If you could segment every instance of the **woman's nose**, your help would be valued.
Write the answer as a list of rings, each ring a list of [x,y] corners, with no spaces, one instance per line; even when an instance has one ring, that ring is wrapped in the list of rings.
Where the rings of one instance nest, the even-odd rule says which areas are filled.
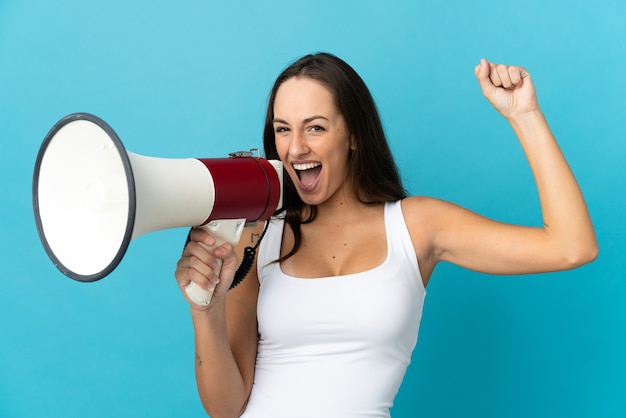
[[[291,139],[289,151],[292,157],[299,157],[308,153],[309,152],[309,148],[307,144],[306,137],[300,132],[294,131]]]

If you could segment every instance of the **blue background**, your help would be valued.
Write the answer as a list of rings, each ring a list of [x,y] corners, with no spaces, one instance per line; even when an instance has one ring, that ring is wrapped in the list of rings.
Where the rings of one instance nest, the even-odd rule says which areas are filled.
[[[265,104],[274,79],[285,66],[307,52],[329,51],[347,60],[365,79],[378,103],[392,147],[410,192],[447,199],[501,221],[538,225],[541,221],[535,186],[522,152],[508,125],[482,97],[472,71],[480,58],[526,66],[533,75],[542,107],[585,193],[600,242],[600,256],[594,263],[569,272],[519,277],[496,277],[474,273],[449,265],[439,265],[429,285],[419,342],[392,414],[397,417],[626,417],[626,329],[624,245],[626,84],[626,3],[622,0],[530,0],[521,2],[448,0],[384,1],[154,1],[0,0],[0,158],[2,203],[0,207],[0,417],[203,417],[194,382],[192,332],[188,309],[172,277],[187,230],[180,229],[157,232],[135,239],[118,269],[102,281],[86,285],[66,278],[51,265],[36,234],[31,202],[33,166],[41,141],[57,119],[80,110],[105,118],[132,152],[159,157],[223,157],[230,151],[260,147]],[[85,230],[84,245],[98,239]]]

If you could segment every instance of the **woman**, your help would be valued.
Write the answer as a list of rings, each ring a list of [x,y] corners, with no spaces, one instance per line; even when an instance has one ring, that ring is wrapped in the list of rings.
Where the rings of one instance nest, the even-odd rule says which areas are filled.
[[[474,70],[484,96],[510,122],[526,154],[537,183],[544,223],[542,228],[515,226],[490,220],[448,202],[426,197],[407,197],[390,152],[373,99],[363,81],[349,65],[330,54],[307,55],[290,66],[278,77],[270,96],[263,140],[267,158],[282,160],[286,174],[284,215],[270,221],[252,272],[239,286],[227,293],[244,247],[261,235],[264,224],[246,230],[237,249],[226,244],[210,252],[199,243],[213,244],[212,236],[195,228],[174,273],[182,290],[192,281],[206,288],[216,286],[210,306],[197,306],[190,301],[195,334],[197,386],[204,406],[211,417],[388,417],[417,339],[426,285],[437,262],[445,261],[488,274],[525,274],[574,268],[591,261],[598,255],[595,233],[581,192],[540,110],[529,73],[521,67],[498,65],[482,60]],[[215,276],[216,258],[224,260],[219,278]]]

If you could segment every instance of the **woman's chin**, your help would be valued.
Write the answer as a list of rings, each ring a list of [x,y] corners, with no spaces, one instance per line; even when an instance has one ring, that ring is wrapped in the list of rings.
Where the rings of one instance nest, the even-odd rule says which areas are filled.
[[[315,190],[309,191],[298,188],[298,194],[302,201],[308,205],[318,205],[322,203],[326,200],[322,194]]]

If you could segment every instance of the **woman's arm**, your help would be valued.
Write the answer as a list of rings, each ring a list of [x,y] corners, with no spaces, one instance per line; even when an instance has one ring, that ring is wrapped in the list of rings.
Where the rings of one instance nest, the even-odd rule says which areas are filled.
[[[214,250],[214,256],[199,243],[202,242],[209,246],[213,244],[213,238],[204,230],[196,229],[192,231],[191,238],[177,266],[175,275],[185,297],[189,301],[195,336],[195,366],[197,387],[203,405],[208,414],[213,418],[240,416],[244,409],[251,391],[257,347],[257,333],[256,306],[258,294],[258,280],[256,270],[256,262],[247,278],[232,290],[228,290],[239,264],[237,254],[242,255],[244,247],[249,246],[251,241],[259,236],[261,226],[244,229],[240,242],[235,250],[228,243]],[[217,283],[211,302],[208,306],[201,306],[191,303],[184,290],[191,280],[205,287]],[[216,267],[214,257],[222,258],[223,262],[218,283],[212,269]]]
[[[509,121],[526,155],[537,185],[543,219],[543,227],[536,228],[511,225],[487,219],[460,207],[440,200],[423,198],[409,198],[403,205],[416,248],[432,267],[439,261],[447,261],[477,271],[496,274],[520,274],[553,271],[573,268],[594,260],[598,251],[594,229],[583,196],[575,178],[556,141],[538,105],[534,86],[529,73],[523,68],[492,64],[482,59],[475,72],[483,93],[496,109]],[[426,235],[427,244],[421,241],[418,234]]]

